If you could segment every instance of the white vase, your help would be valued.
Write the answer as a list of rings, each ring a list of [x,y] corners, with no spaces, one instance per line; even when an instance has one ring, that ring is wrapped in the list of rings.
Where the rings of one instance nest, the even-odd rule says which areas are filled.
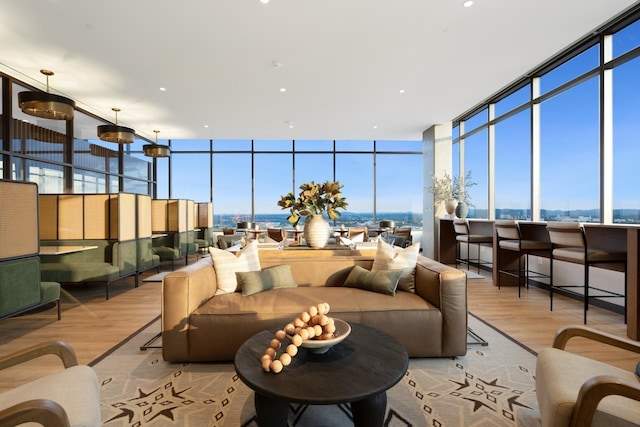
[[[331,229],[329,223],[324,219],[322,215],[319,214],[315,215],[308,215],[306,218],[304,228],[304,237],[308,246],[312,248],[323,248],[327,243],[331,233]]]
[[[455,209],[458,203],[457,200],[453,199],[449,199],[444,202],[445,210],[449,215],[453,215],[455,211]]]

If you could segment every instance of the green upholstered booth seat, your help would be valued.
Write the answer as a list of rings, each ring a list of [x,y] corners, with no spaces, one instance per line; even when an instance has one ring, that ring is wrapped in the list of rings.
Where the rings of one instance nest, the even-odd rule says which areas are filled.
[[[160,256],[154,253],[152,245],[152,238],[141,238],[136,240],[137,254],[136,258],[137,262],[137,273],[142,272],[154,268],[158,268],[160,264]]]
[[[0,261],[0,318],[16,315],[40,306],[55,302],[58,306],[58,318],[60,318],[60,308],[59,304],[60,294],[60,284],[55,281],[49,281],[41,282],[40,261],[38,256],[29,256],[29,257]]]
[[[41,276],[42,280],[69,283],[104,282],[106,289],[106,298],[109,299],[109,283],[123,277],[135,273],[136,253],[135,241],[127,242],[93,239],[88,240],[82,239],[75,239],[71,240],[51,240],[41,241],[41,246],[97,246],[97,248],[57,255],[41,255]]]
[[[82,263],[42,263],[41,268],[42,276],[47,278],[47,280],[55,280],[59,282],[68,283],[99,282],[110,282],[116,280],[120,277],[118,267],[107,263],[93,262],[86,262]]]
[[[154,254],[158,255],[161,261],[171,261],[173,271],[175,264],[175,260],[182,258],[183,256],[187,258],[186,263],[188,263],[187,250],[188,247],[187,242],[187,232],[180,233],[178,232],[166,232],[166,236],[155,238],[152,243],[153,245],[152,249]]]

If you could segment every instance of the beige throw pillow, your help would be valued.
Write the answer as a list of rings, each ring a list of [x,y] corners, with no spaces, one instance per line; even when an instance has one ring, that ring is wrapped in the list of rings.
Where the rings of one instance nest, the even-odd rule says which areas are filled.
[[[415,292],[415,268],[420,247],[420,243],[418,242],[406,248],[401,248],[392,246],[380,239],[377,243],[376,253],[373,265],[371,271],[398,270],[402,270],[397,289],[409,292]]]
[[[258,241],[254,240],[237,253],[237,255],[231,252],[211,247],[209,249],[216,275],[217,287],[215,295],[237,292],[238,288],[238,284],[236,276],[236,272],[261,271],[258,253]]]

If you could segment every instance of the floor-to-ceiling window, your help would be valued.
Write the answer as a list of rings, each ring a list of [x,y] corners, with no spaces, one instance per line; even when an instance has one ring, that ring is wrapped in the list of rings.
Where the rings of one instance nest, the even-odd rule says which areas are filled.
[[[452,175],[470,171],[478,185],[470,190],[477,211],[470,211],[470,217],[485,217],[479,209],[483,205],[485,191],[492,197],[495,209],[487,217],[594,222],[640,223],[640,200],[636,187],[631,179],[640,150],[636,141],[640,131],[637,118],[640,114],[638,75],[640,70],[640,13],[636,11],[635,20],[619,20],[600,34],[592,34],[549,62],[530,72],[530,76],[514,83],[511,89],[505,89],[482,105],[477,106],[453,121]],[[487,128],[494,131],[485,134],[481,117],[489,106],[495,107]],[[493,167],[494,179],[489,181],[491,188],[484,188],[485,172],[483,165]],[[532,203],[539,208],[532,212]]]

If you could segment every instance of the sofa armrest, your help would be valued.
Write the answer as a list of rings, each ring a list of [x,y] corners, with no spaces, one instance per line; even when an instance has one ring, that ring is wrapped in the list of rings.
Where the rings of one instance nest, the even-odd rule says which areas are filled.
[[[189,360],[188,349],[189,316],[200,306],[213,297],[217,289],[216,279],[210,258],[203,258],[202,260],[166,275],[162,283],[162,326],[163,356],[166,361],[180,361]]]
[[[416,266],[415,289],[416,293],[431,304],[439,308],[442,314],[442,348],[443,354],[466,354],[467,330],[467,277],[465,273],[425,257],[419,256]]]

